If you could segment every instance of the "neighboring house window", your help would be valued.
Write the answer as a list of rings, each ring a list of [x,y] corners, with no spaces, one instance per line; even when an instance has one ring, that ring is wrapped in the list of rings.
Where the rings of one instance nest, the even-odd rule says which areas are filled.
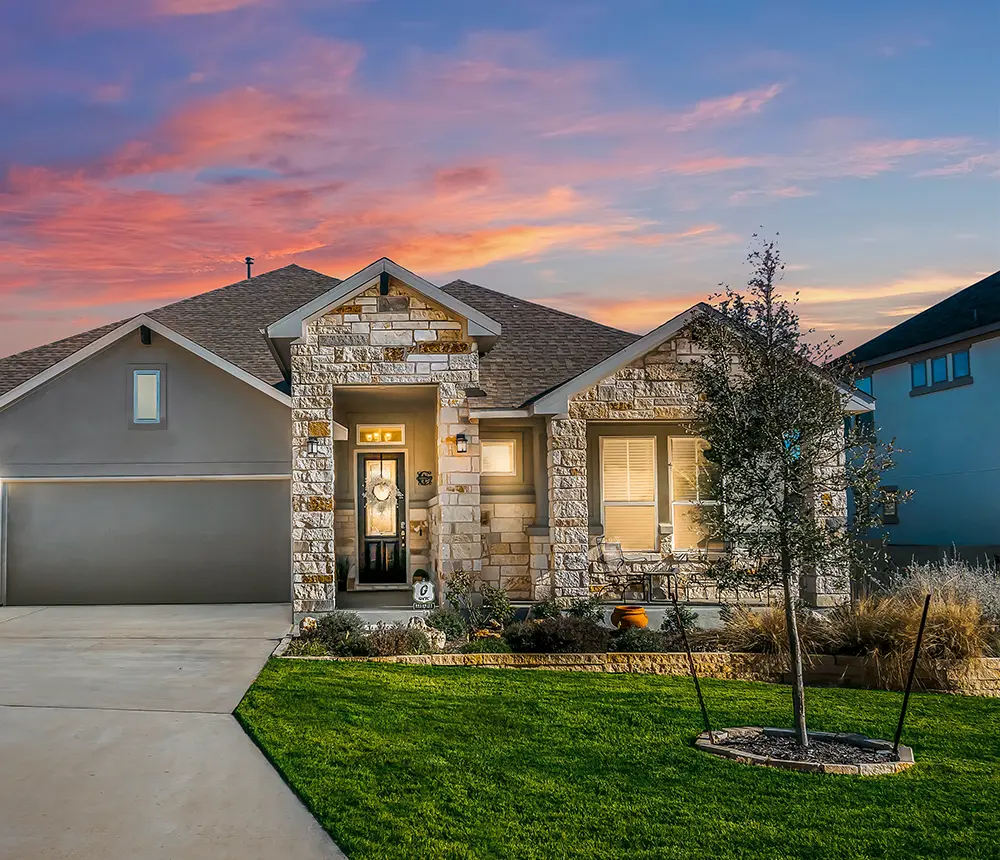
[[[158,424],[161,420],[161,374],[159,370],[133,370],[133,424]]]
[[[898,487],[894,486],[887,486],[883,488],[885,495],[883,504],[882,519],[884,524],[899,524],[898,507]]]
[[[513,476],[517,475],[516,446],[516,439],[483,439],[481,443],[481,452],[482,460],[481,471],[483,475],[492,476]]]
[[[918,388],[925,387],[927,383],[926,361],[911,363],[911,368],[912,388]]]
[[[705,440],[692,437],[670,437],[671,506],[673,530],[673,549],[680,551],[716,546],[708,541],[698,518],[698,508],[700,504],[711,503],[708,464],[704,454],[708,446]]]
[[[601,474],[602,518],[605,536],[609,541],[618,542],[624,551],[650,551],[658,549],[658,519],[656,501],[656,440],[652,437],[601,437]]]
[[[357,429],[357,444],[362,445],[398,445],[404,443],[404,424],[384,426],[358,424]]]
[[[964,350],[953,354],[952,358],[953,368],[953,377],[957,379],[970,376],[970,371],[969,350]]]
[[[860,435],[865,438],[873,438],[875,435],[874,411],[858,413],[855,417],[857,427]]]
[[[938,384],[948,381],[947,358],[946,354],[934,358],[931,360],[932,374],[932,384]]]

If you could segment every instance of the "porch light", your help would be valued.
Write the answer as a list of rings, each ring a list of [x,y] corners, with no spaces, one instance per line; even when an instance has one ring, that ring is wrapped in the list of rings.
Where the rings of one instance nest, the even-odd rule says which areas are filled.
[[[319,454],[320,446],[319,437],[311,436],[307,438],[307,456],[315,456]]]
[[[466,436],[464,433],[460,433],[455,436],[456,446],[456,451],[459,453],[466,453],[468,450],[468,441]]]

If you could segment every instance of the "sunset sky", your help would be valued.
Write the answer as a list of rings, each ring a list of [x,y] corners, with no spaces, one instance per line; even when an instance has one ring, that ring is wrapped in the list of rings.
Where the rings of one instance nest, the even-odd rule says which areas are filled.
[[[254,255],[257,274],[292,262],[344,278],[383,254],[438,283],[461,277],[629,330],[644,332],[711,293],[719,281],[742,282],[747,241],[754,230],[780,234],[789,292],[800,288],[804,320],[855,345],[1000,267],[1000,154],[998,106],[1000,7],[994,2],[725,2],[506,0],[0,0],[0,356],[241,279],[244,255]]]

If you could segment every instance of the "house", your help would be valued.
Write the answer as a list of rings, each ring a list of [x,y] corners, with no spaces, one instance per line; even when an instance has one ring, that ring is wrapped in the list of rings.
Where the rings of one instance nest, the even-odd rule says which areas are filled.
[[[502,586],[515,598],[586,596],[603,571],[594,546],[600,536],[620,543],[634,564],[705,546],[693,513],[704,489],[699,477],[702,445],[684,429],[693,393],[682,368],[697,355],[686,328],[703,306],[695,306],[641,337],[459,280],[440,288],[384,257],[343,281],[293,265],[0,360],[0,456],[3,601],[11,604],[292,601],[297,615],[405,599],[415,574],[427,573],[439,584],[459,572]],[[819,576],[805,596],[818,604],[839,598]]]
[[[1000,555],[1000,325],[1000,275],[999,271],[966,288],[854,349],[852,359],[867,374],[864,385],[878,402],[873,421],[883,438],[894,438],[903,452],[889,478],[897,488],[913,490],[912,498],[886,518],[892,553],[899,562],[937,558],[954,547],[967,559]]]

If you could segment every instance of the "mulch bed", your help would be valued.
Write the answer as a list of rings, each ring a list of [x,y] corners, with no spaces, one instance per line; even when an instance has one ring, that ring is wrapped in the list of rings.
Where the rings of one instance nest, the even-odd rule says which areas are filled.
[[[724,743],[727,747],[775,759],[790,761],[805,761],[823,764],[873,764],[899,761],[898,757],[893,755],[891,750],[868,749],[844,742],[815,739],[810,739],[810,746],[806,748],[801,747],[795,738],[766,735],[762,733],[751,733],[741,734],[731,733]]]

